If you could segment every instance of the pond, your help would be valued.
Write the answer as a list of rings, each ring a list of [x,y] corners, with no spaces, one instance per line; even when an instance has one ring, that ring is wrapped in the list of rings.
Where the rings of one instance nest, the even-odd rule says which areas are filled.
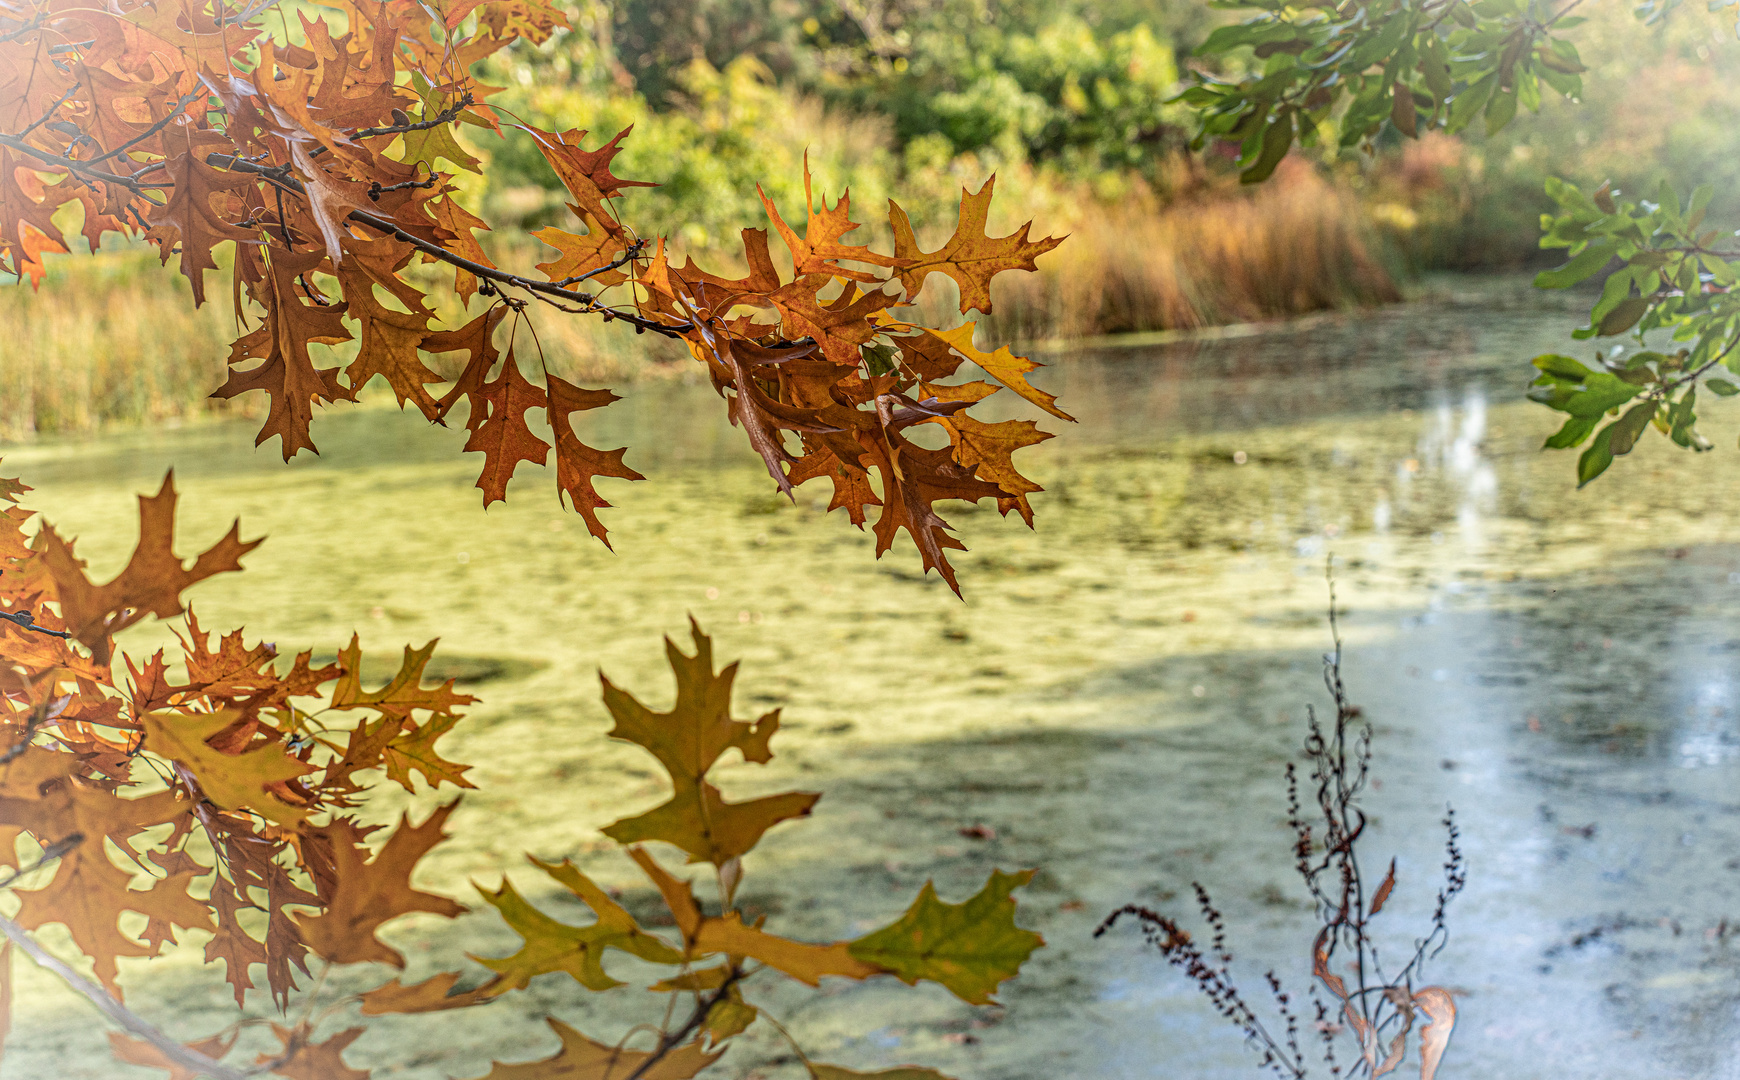
[[[597,827],[655,802],[663,789],[641,750],[608,743],[596,672],[661,706],[672,692],[659,641],[697,618],[723,659],[741,658],[737,715],[785,710],[773,764],[723,770],[729,797],[800,787],[825,793],[813,819],[776,828],[748,862],[745,891],[778,931],[822,941],[893,919],[927,879],[959,901],[996,868],[1040,867],[1019,918],[1049,940],[993,1009],[971,1009],[939,989],[857,984],[754,992],[818,1058],[864,1068],[923,1062],[963,1078],[1248,1077],[1256,1059],[1183,978],[1132,934],[1090,935],[1107,912],[1134,900],[1195,924],[1191,882],[1203,882],[1231,923],[1236,975],[1254,1001],[1269,967],[1301,993],[1309,980],[1312,916],[1292,872],[1282,770],[1303,739],[1306,705],[1324,708],[1325,561],[1333,556],[1351,693],[1376,729],[1367,864],[1396,856],[1399,882],[1379,937],[1396,953],[1427,925],[1440,880],[1445,806],[1455,807],[1470,876],[1429,976],[1456,991],[1461,1019],[1440,1077],[1686,1079],[1740,1075],[1740,513],[1727,468],[1740,427],[1711,408],[1715,454],[1696,459],[1652,438],[1587,491],[1575,491],[1573,455],[1538,450],[1553,418],[1521,398],[1530,355],[1568,348],[1576,301],[1506,281],[1447,280],[1416,304],[1211,340],[1053,356],[1044,381],[1082,421],[1031,453],[1038,531],[987,510],[945,511],[972,551],[957,556],[965,601],[924,575],[905,540],[884,558],[813,490],[782,501],[706,385],[645,382],[593,421],[593,445],[625,445],[648,483],[603,482],[614,555],[557,508],[549,475],[533,468],[486,514],[458,434],[370,405],[316,421],[322,456],[284,465],[239,422],[7,447],[5,469],[36,487],[31,504],[79,542],[98,579],[120,566],[136,535],[133,499],[175,467],[184,550],[219,535],[239,513],[245,536],[270,535],[243,572],[191,591],[202,623],[331,654],[357,632],[378,673],[408,644],[441,636],[437,666],[482,699],[444,744],[476,780],[418,882],[462,899],[505,872],[536,898],[548,894],[521,854],[574,858],[606,886],[645,891]],[[376,1025],[348,1054],[392,1077],[478,1077],[492,1056],[524,1061],[555,1049],[539,1018],[552,1012],[609,1041],[646,1015],[632,992],[590,996],[560,975],[485,1009]],[[110,1062],[96,1013],[21,962],[17,1014],[0,1073],[7,1080],[160,1075]],[[228,1023],[231,997],[192,944],[122,975],[134,1007],[190,1038]],[[388,933],[412,958],[408,981],[518,945],[498,920],[473,913],[457,922],[405,920]],[[752,1035],[714,1067],[720,1077],[797,1076],[781,1043]],[[446,790],[370,805],[372,821],[448,801]],[[169,637],[153,624],[125,643],[135,656]]]

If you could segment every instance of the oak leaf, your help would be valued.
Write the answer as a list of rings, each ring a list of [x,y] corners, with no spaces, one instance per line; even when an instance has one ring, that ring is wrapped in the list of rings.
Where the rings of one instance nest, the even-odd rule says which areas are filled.
[[[597,516],[597,510],[612,506],[597,493],[592,481],[596,476],[608,476],[634,481],[646,478],[623,462],[626,447],[602,452],[582,443],[572,428],[572,413],[606,406],[619,398],[608,390],[589,390],[578,387],[554,375],[546,375],[547,415],[555,436],[555,450],[559,499],[565,495],[575,511],[581,514],[591,534],[610,548],[607,531]]]
[[[825,274],[852,281],[871,283],[883,280],[871,273],[839,267],[839,260],[889,267],[902,265],[901,260],[878,254],[865,245],[848,245],[840,242],[841,238],[861,227],[850,220],[850,193],[846,191],[833,207],[828,207],[824,192],[820,211],[816,210],[811,187],[811,176],[806,152],[804,160],[804,186],[807,217],[806,233],[801,239],[779,214],[771,199],[757,186],[757,193],[767,214],[791,253],[796,275]]]
[[[753,958],[811,986],[817,986],[821,977],[830,975],[861,980],[882,973],[885,969],[854,956],[847,941],[819,945],[783,938],[744,924],[739,913],[732,911],[721,917],[705,916],[694,897],[690,883],[667,872],[644,848],[630,848],[629,854],[657,888],[682,935],[690,957],[717,954]],[[677,988],[679,984],[668,981],[654,989]]]
[[[296,916],[296,922],[307,945],[318,955],[332,963],[379,962],[403,968],[404,956],[380,940],[375,932],[382,924],[404,914],[420,911],[454,918],[465,909],[448,898],[412,889],[410,879],[418,860],[447,835],[441,829],[458,802],[437,808],[421,825],[411,827],[407,813],[379,853],[365,863],[366,850],[355,840],[355,828],[342,820],[326,828],[333,839],[334,875],[336,882],[323,913]]]
[[[496,994],[525,987],[532,977],[563,970],[592,991],[601,991],[623,984],[607,974],[602,965],[604,950],[614,948],[655,963],[680,964],[684,955],[659,938],[642,930],[631,915],[567,860],[555,865],[532,858],[532,862],[584,902],[596,915],[594,923],[580,928],[552,919],[527,903],[506,879],[494,892],[476,885],[482,897],[500,912],[504,920],[526,943],[517,953],[501,959],[473,957],[500,976]]]
[[[884,969],[911,986],[921,979],[936,981],[969,1004],[992,1004],[999,983],[1014,976],[1033,951],[1045,944],[1041,935],[1018,927],[1014,921],[1016,905],[1010,895],[1013,889],[1028,884],[1036,872],[1031,870],[1008,874],[995,870],[981,891],[959,905],[938,900],[933,884],[928,882],[907,912],[893,924],[849,943],[852,956]]]
[[[197,1080],[206,1075],[169,1059],[157,1046],[148,1042],[132,1039],[117,1032],[110,1032],[108,1038],[113,1056],[128,1064],[167,1071],[167,1080]],[[214,1060],[219,1060],[230,1050],[239,1035],[239,1029],[229,1033],[187,1043],[186,1047]]]
[[[551,280],[557,282],[591,273],[584,286],[574,285],[594,293],[627,280],[627,274],[619,269],[606,269],[621,248],[619,240],[594,217],[586,216],[583,220],[589,232],[583,236],[548,226],[530,234],[558,251],[560,257],[549,262],[537,264],[536,268]]]
[[[205,162],[209,152],[226,150],[228,140],[209,132],[190,132],[174,140],[182,145],[160,166],[173,185],[163,205],[148,208],[145,219],[148,224],[164,232],[160,250],[165,263],[174,245],[180,248],[180,271],[189,278],[196,307],[205,302],[204,271],[217,269],[213,248],[226,241],[258,242],[257,234],[236,226],[211,202],[216,195],[236,195],[253,188],[253,181],[245,175],[217,169]]]
[[[124,570],[101,588],[92,584],[84,572],[84,562],[74,557],[71,544],[45,525],[33,545],[52,584],[66,629],[92,652],[97,663],[106,665],[110,657],[110,635],[150,614],[169,619],[185,611],[179,594],[188,587],[218,573],[241,570],[240,557],[259,545],[262,540],[240,541],[238,520],[225,537],[198,557],[190,569],[173,551],[176,495],[172,470],[155,496],[140,496],[140,539]]]
[[[277,793],[284,783],[315,771],[315,767],[288,754],[282,744],[272,742],[232,755],[213,748],[207,741],[229,728],[240,716],[232,709],[212,713],[150,713],[143,716],[144,744],[154,753],[177,762],[197,780],[201,790],[214,804],[227,809],[249,809],[287,828],[293,828],[308,817],[309,808],[286,803]]]
[[[634,1073],[652,1057],[650,1053],[612,1047],[593,1041],[560,1020],[549,1018],[547,1022],[561,1040],[561,1049],[553,1057],[522,1064],[495,1063],[492,1071],[476,1080],[620,1080]],[[672,1050],[641,1075],[641,1080],[690,1080],[720,1057],[724,1050],[709,1052],[697,1040]]]
[[[363,1015],[408,1014],[433,1012],[468,1007],[493,1000],[499,980],[495,979],[471,990],[454,992],[454,988],[462,975],[458,971],[436,975],[420,983],[406,986],[397,977],[382,986],[362,994],[360,1010]]]
[[[359,636],[353,633],[352,641],[338,655],[337,662],[342,671],[332,692],[331,707],[342,710],[368,708],[402,720],[408,719],[416,709],[429,710],[437,714],[452,715],[455,708],[476,702],[476,697],[454,692],[455,680],[450,679],[435,688],[422,686],[423,674],[439,640],[434,638],[418,650],[406,645],[400,669],[385,686],[373,691],[363,691],[361,684],[362,653]]]
[[[386,744],[382,751],[382,758],[389,779],[400,784],[408,791],[415,791],[410,775],[413,771],[421,773],[430,787],[437,787],[443,782],[449,782],[460,788],[476,788],[463,774],[472,767],[443,759],[435,749],[435,742],[452,729],[461,718],[451,714],[437,714],[422,724],[402,733]]]
[[[1011,459],[1011,454],[1024,447],[1034,445],[1053,437],[1051,433],[1039,430],[1033,421],[1014,420],[985,424],[960,411],[951,416],[933,421],[952,433],[952,454],[958,463],[974,470],[979,478],[996,484],[1008,496],[999,500],[1000,507],[1017,509],[1029,527],[1033,525],[1033,512],[1026,496],[1044,489],[1017,471]]]
[[[275,436],[280,438],[282,456],[287,461],[303,449],[316,450],[309,434],[314,403],[355,399],[354,391],[339,384],[337,368],[316,368],[309,350],[313,345],[346,342],[352,337],[343,324],[344,303],[324,304],[315,299],[303,301],[299,279],[325,262],[324,254],[276,252],[261,281],[250,289],[254,299],[266,309],[263,324],[232,345],[229,379],[210,396],[225,400],[253,390],[265,390],[271,402],[267,418],[256,439],[256,446]],[[236,366],[254,358],[262,361],[253,368],[240,369]]]
[[[624,180],[611,174],[611,162],[621,150],[620,143],[632,130],[632,124],[596,150],[584,151],[580,145],[588,131],[576,129],[558,133],[523,126],[575,201],[569,206],[578,218],[596,220],[610,235],[621,235],[623,230],[606,202],[626,188],[657,186],[649,182]]]
[[[819,796],[813,793],[789,793],[729,804],[705,778],[708,771],[726,750],[737,748],[747,762],[765,763],[773,757],[768,743],[779,726],[777,709],[750,725],[730,717],[730,696],[737,669],[735,662],[714,673],[711,640],[690,620],[696,654],[687,656],[667,637],[665,650],[677,682],[677,701],[669,712],[654,712],[601,675],[605,704],[616,722],[609,735],[641,746],[654,755],[670,776],[675,790],[672,799],[651,811],[619,820],[601,831],[622,844],[658,839],[683,849],[691,862],[723,863],[750,850],[769,827],[781,821],[807,815]]]
[[[271,1074],[293,1080],[370,1080],[371,1072],[347,1066],[341,1052],[366,1031],[361,1027],[344,1030],[319,1043],[311,1042],[309,1026],[304,1024],[289,1029],[273,1023],[272,1028],[283,1047],[276,1053],[261,1053],[256,1060],[258,1066],[270,1065]]]
[[[1044,366],[1026,358],[1014,356],[1006,345],[989,354],[974,348],[975,323],[965,323],[951,331],[945,332],[926,330],[924,335],[942,342],[979,366],[994,379],[1017,394],[1055,416],[1065,420],[1075,420],[1056,405],[1056,398],[1030,385],[1025,378],[1026,374]]]
[[[415,293],[394,292],[410,310],[404,312],[389,308],[375,296],[374,286],[398,281],[391,267],[382,274],[354,255],[336,269],[346,300],[347,314],[359,321],[357,357],[344,372],[353,393],[359,392],[377,374],[387,379],[401,407],[410,400],[431,422],[438,417],[441,408],[425,386],[442,380],[422,362],[417,351],[428,333],[428,323],[431,313]],[[409,258],[410,246],[400,244],[395,254],[400,265]]]
[[[898,274],[909,304],[916,301],[929,274],[939,272],[953,278],[960,287],[960,311],[964,314],[973,308],[988,314],[993,309],[989,288],[992,277],[1005,270],[1036,270],[1035,258],[1057,247],[1064,238],[1054,237],[1029,242],[1030,221],[1014,233],[1000,238],[990,238],[985,231],[995,180],[994,174],[974,194],[962,189],[958,226],[952,238],[934,253],[922,251],[906,213],[890,199],[889,216],[895,239],[895,256],[902,261]]]
[[[532,434],[524,418],[529,409],[547,407],[547,392],[528,381],[521,372],[510,348],[504,359],[501,374],[494,380],[480,387],[472,399],[473,416],[467,422],[473,431],[464,446],[465,451],[485,453],[484,467],[475,486],[484,492],[484,507],[496,501],[505,501],[507,485],[520,461],[543,464],[548,456],[550,445]],[[488,410],[480,422],[474,412],[481,406]]]

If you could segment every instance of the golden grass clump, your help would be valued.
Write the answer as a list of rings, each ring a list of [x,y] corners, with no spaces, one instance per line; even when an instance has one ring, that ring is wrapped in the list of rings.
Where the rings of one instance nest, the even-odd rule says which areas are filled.
[[[1280,318],[1323,309],[1397,301],[1401,292],[1377,252],[1375,238],[1356,197],[1303,162],[1287,162],[1272,181],[1253,190],[1202,177],[1184,178],[1169,201],[1140,190],[1114,204],[1084,199],[1076,215],[1055,231],[1069,231],[1069,241],[1041,260],[1039,274],[1000,278],[995,313],[985,324],[996,340],[1076,338],[1123,333],[1196,328]]]
[[[91,430],[108,422],[161,423],[223,408],[206,396],[223,381],[229,342],[235,337],[229,305],[220,300],[195,311],[187,281],[143,251],[55,259],[54,272],[38,291],[26,284],[0,284],[0,439],[14,440],[41,433]]]

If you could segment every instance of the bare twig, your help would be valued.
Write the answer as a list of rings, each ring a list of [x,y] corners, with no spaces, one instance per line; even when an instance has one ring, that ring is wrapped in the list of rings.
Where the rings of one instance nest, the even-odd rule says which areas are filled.
[[[635,1070],[627,1075],[623,1080],[643,1080],[666,1055],[679,1046],[685,1044],[690,1036],[704,1023],[714,1008],[724,1001],[732,988],[746,974],[734,964],[716,989],[697,1001],[696,1007],[683,1025],[675,1031],[663,1036],[654,1050]]]

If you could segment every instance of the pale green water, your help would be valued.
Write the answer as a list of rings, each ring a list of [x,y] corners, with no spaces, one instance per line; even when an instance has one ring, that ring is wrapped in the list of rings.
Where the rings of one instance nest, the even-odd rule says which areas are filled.
[[[1552,418],[1519,399],[1528,355],[1565,347],[1570,308],[1506,287],[1502,310],[1442,300],[1240,340],[1070,359],[1046,382],[1084,422],[1032,454],[1039,532],[987,512],[947,512],[972,550],[956,560],[968,598],[959,602],[902,546],[883,559],[815,491],[784,505],[705,386],[634,387],[594,427],[594,444],[627,445],[647,484],[604,481],[616,556],[556,509],[551,481],[536,469],[485,515],[459,435],[381,411],[323,417],[314,430],[325,457],[284,466],[239,425],[7,448],[6,467],[103,575],[134,541],[132,497],[176,467],[187,549],[242,517],[244,535],[270,534],[244,572],[192,592],[206,626],[241,625],[283,647],[336,649],[354,630],[382,657],[435,635],[483,700],[446,744],[477,780],[423,883],[463,898],[466,877],[492,883],[504,869],[536,893],[519,853],[575,857],[606,884],[638,887],[595,828],[655,800],[660,789],[642,752],[606,744],[595,670],[657,702],[670,694],[657,639],[694,615],[742,665],[739,713],[781,704],[788,721],[772,768],[727,770],[730,796],[802,786],[826,793],[813,820],[777,829],[749,863],[747,889],[794,936],[839,937],[892,918],[928,876],[953,900],[976,888],[991,867],[1042,866],[1021,918],[1051,941],[1004,994],[1005,1010],[973,1010],[937,990],[872,985],[758,992],[820,1058],[865,1067],[919,1061],[967,1078],[1252,1076],[1237,1035],[1134,938],[1089,939],[1101,916],[1131,898],[1187,916],[1190,880],[1203,880],[1228,912],[1253,996],[1268,965],[1304,987],[1311,933],[1291,874],[1279,773],[1320,690],[1324,554],[1339,556],[1353,694],[1379,725],[1370,859],[1398,854],[1397,942],[1430,912],[1445,801],[1459,809],[1472,877],[1433,975],[1467,993],[1443,1078],[1734,1077],[1740,973],[1729,942],[1705,935],[1725,916],[1740,926],[1739,576],[1733,423],[1708,422],[1718,453],[1696,460],[1650,441],[1591,492],[1574,493],[1570,457],[1535,450]],[[551,1011],[608,1040],[647,1014],[633,995],[599,998],[553,976],[489,1009],[378,1027],[354,1046],[354,1062],[404,1065],[379,1076],[479,1076],[492,1056],[525,1060],[553,1049],[537,1017]],[[0,1077],[152,1076],[108,1063],[96,1015],[41,978],[27,975]],[[228,989],[184,955],[127,972],[136,1006],[190,1038],[227,1023]],[[504,954],[517,939],[489,919],[400,924],[415,978],[457,965],[462,951]],[[750,1039],[720,1062],[718,1076],[798,1076],[773,1040]],[[143,653],[164,631],[148,626],[128,647]],[[995,839],[963,839],[960,828],[983,823]]]

